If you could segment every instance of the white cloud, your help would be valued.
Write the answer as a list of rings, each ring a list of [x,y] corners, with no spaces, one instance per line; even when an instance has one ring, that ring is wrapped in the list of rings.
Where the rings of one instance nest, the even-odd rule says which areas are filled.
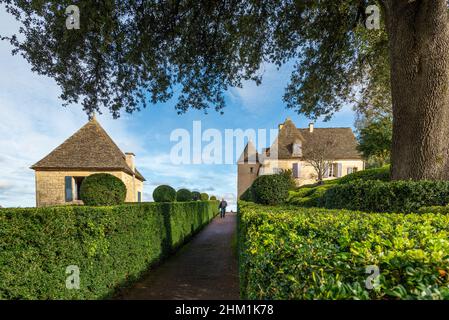
[[[162,184],[166,184],[170,185],[176,189],[187,188],[190,190],[196,190],[220,197],[224,196],[234,204],[235,211],[235,201],[228,190],[236,190],[236,172],[229,172],[229,165],[177,165],[172,163],[169,154],[146,154],[145,156],[136,158],[138,168],[144,173],[149,173],[146,178],[151,181],[146,182],[146,188],[145,201],[152,200],[152,193],[155,187]],[[158,181],[153,183],[152,179]]]
[[[63,108],[58,98],[60,91],[54,80],[32,73],[30,65],[19,55],[11,56],[11,46],[4,40],[0,44],[0,101],[0,162],[1,166],[0,175],[0,206],[31,206],[35,205],[34,192],[34,173],[29,167],[51,151],[77,130],[87,121],[87,117],[80,106],[74,106]],[[106,113],[98,118],[102,124],[111,136],[124,151],[133,151],[137,153],[143,150],[128,130],[130,118],[125,116],[119,120],[114,120]],[[0,28],[2,35],[14,33],[18,28],[18,23],[0,7]]]
[[[63,109],[59,98],[60,90],[53,80],[32,72],[30,66],[20,55],[12,56],[10,44],[2,40],[0,44],[0,185],[0,205],[4,207],[35,206],[35,191],[34,172],[29,167],[37,162],[81,127],[87,121],[87,117],[83,112],[81,106],[75,105]],[[133,151],[136,155],[136,164],[138,168],[147,179],[144,189],[144,200],[151,200],[152,191],[158,185],[164,183],[169,184],[177,189],[184,187],[194,190],[204,191],[219,197],[225,196],[235,211],[235,200],[228,190],[236,190],[236,167],[209,165],[175,165],[171,163],[169,152],[145,149],[145,140],[156,141],[168,138],[161,135],[148,136],[144,133],[137,136],[133,127],[133,117],[125,114],[119,120],[113,120],[107,111],[104,115],[96,116],[105,129],[123,151]],[[0,6],[0,31],[2,35],[10,35],[18,30],[18,23]],[[241,92],[241,96],[251,101],[251,96]]]
[[[237,102],[241,104],[243,108],[250,113],[260,114],[262,112],[267,111],[273,107],[278,107],[281,100],[282,102],[282,95],[276,95],[275,92],[283,92],[283,91],[291,73],[291,69],[289,63],[279,69],[274,64],[264,63],[259,70],[258,73],[263,75],[262,82],[259,86],[253,81],[245,81],[242,88],[231,88],[228,92],[228,96],[232,102]]]

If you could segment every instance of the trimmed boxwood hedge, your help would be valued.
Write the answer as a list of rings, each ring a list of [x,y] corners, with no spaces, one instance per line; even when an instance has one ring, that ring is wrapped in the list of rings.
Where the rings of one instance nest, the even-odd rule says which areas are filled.
[[[177,191],[176,200],[180,202],[184,202],[193,201],[193,199],[192,192],[187,189],[180,189]]]
[[[250,202],[255,202],[255,199],[254,192],[251,186],[249,188],[248,187],[244,193],[240,196],[240,200]]]
[[[430,213],[445,214],[449,214],[449,206],[432,206],[428,207],[422,207],[416,212],[421,213]]]
[[[394,181],[390,182],[358,180],[350,183],[340,185],[336,185],[326,191],[322,201],[324,207],[329,208],[343,208],[353,210],[381,212],[415,212],[420,208],[424,206],[443,206],[449,203],[449,181]]]
[[[340,210],[330,210],[319,208],[302,208],[291,206],[263,206],[240,201],[238,219],[238,238],[241,299],[434,299],[449,299],[449,215],[431,214],[394,214],[368,213]],[[380,286],[370,290],[365,287],[368,275],[366,267],[372,265],[379,267],[380,274],[379,281]]]
[[[289,196],[286,202],[289,204],[307,207],[319,207],[323,205],[323,196],[327,190],[333,187],[333,185],[327,184],[315,187],[306,187],[300,188],[294,191],[289,191]]]
[[[85,205],[94,206],[103,206],[123,204],[126,198],[127,189],[122,180],[110,174],[104,173],[98,173],[85,177],[80,188],[80,197]]]
[[[284,203],[287,200],[290,184],[289,180],[284,175],[280,174],[274,174],[272,175],[263,175],[258,177],[254,182],[251,187],[250,193],[252,192],[255,202],[261,204],[268,204],[272,205]]]
[[[153,192],[153,200],[156,202],[172,202],[176,201],[176,190],[170,186],[166,185],[161,185],[157,187],[156,187],[154,191]]]
[[[390,181],[390,166],[388,165],[380,168],[368,169],[360,171],[350,174],[335,180],[338,184],[345,184],[353,181],[360,180],[365,180],[363,181],[371,180]]]
[[[192,200],[195,201],[201,200],[201,193],[197,191],[194,191],[190,194],[192,194]]]
[[[216,215],[218,201],[174,203],[149,203],[104,207],[75,206],[0,210],[0,299],[103,299],[112,296],[117,288],[135,280],[153,264],[166,256],[189,238]],[[77,265],[80,270],[80,290],[69,290],[65,288],[66,268],[71,265]]]
[[[209,195],[206,193],[201,193],[200,195],[200,199],[203,201],[205,201],[209,200]]]

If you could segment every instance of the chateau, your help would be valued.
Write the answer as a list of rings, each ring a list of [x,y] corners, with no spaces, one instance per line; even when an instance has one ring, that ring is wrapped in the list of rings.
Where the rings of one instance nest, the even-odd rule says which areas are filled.
[[[357,171],[364,169],[365,164],[361,156],[357,150],[357,142],[351,128],[314,128],[314,124],[310,124],[308,128],[297,128],[291,120],[287,119],[284,123],[279,125],[279,132],[277,137],[271,147],[262,149],[261,153],[258,153],[253,143],[249,141],[238,161],[238,198],[247,190],[258,176],[268,174],[275,174],[288,169],[292,170],[293,176],[295,178],[297,185],[310,184],[317,182],[317,173],[311,164],[304,159],[304,154],[311,148],[318,145],[323,145],[328,137],[332,137],[333,141],[332,150],[328,151],[330,165],[326,168],[324,175],[324,180],[335,179]],[[273,156],[276,152],[277,156]]]

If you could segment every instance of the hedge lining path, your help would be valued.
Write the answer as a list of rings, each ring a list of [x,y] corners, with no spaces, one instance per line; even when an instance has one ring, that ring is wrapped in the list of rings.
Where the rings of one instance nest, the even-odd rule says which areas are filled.
[[[149,271],[147,275],[132,287],[124,290],[119,294],[118,299],[228,299],[239,299],[239,292],[237,258],[233,247],[233,243],[236,230],[236,215],[228,213],[225,219],[216,218],[172,257],[167,260],[161,265]]]

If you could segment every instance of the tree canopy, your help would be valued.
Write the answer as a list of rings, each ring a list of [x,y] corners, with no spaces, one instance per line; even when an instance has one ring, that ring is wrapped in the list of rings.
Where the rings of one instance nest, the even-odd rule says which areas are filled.
[[[392,123],[390,118],[383,118],[372,122],[362,129],[361,130],[359,138],[359,144],[358,149],[363,155],[366,159],[375,161],[379,166],[383,166],[390,159],[392,139]]]
[[[240,87],[243,80],[253,80],[260,84],[263,74],[259,71],[262,63],[282,64],[291,60],[295,61],[295,67],[284,97],[287,107],[312,118],[324,116],[328,119],[345,103],[355,103],[362,112],[374,104],[389,105],[389,75],[388,71],[387,38],[384,30],[366,30],[364,26],[366,18],[365,9],[370,3],[364,0],[326,1],[281,1],[267,0],[183,1],[179,0],[163,1],[75,1],[80,10],[80,29],[66,29],[65,24],[67,17],[65,10],[73,1],[46,2],[40,1],[0,0],[23,26],[20,30],[21,36],[2,37],[12,43],[15,53],[20,53],[29,61],[34,71],[54,78],[63,91],[61,97],[65,104],[81,102],[85,111],[91,113],[106,107],[116,118],[122,111],[133,112],[151,103],[164,102],[179,92],[176,108],[181,113],[191,108],[222,111],[225,105],[223,93],[230,87]]]
[[[75,1],[80,11],[80,29],[66,29],[66,9],[73,1],[0,0],[22,25],[19,35],[1,37],[11,43],[15,54],[20,53],[28,60],[35,72],[54,78],[62,90],[61,99],[67,104],[80,102],[88,115],[105,107],[117,118],[121,111],[132,112],[153,103],[166,101],[177,94],[176,108],[180,114],[191,108],[207,111],[212,108],[222,113],[225,103],[224,93],[231,87],[241,87],[244,80],[262,81],[261,65],[265,63],[280,65],[293,61],[295,66],[283,98],[287,107],[312,119],[323,117],[327,120],[345,104],[353,104],[358,114],[360,127],[386,116],[393,116],[392,179],[449,179],[449,48],[448,0],[349,0],[333,1],[303,0],[175,0],[158,1],[129,0]],[[369,5],[377,5],[381,14],[380,29],[365,29],[365,23],[372,15],[366,13]]]

